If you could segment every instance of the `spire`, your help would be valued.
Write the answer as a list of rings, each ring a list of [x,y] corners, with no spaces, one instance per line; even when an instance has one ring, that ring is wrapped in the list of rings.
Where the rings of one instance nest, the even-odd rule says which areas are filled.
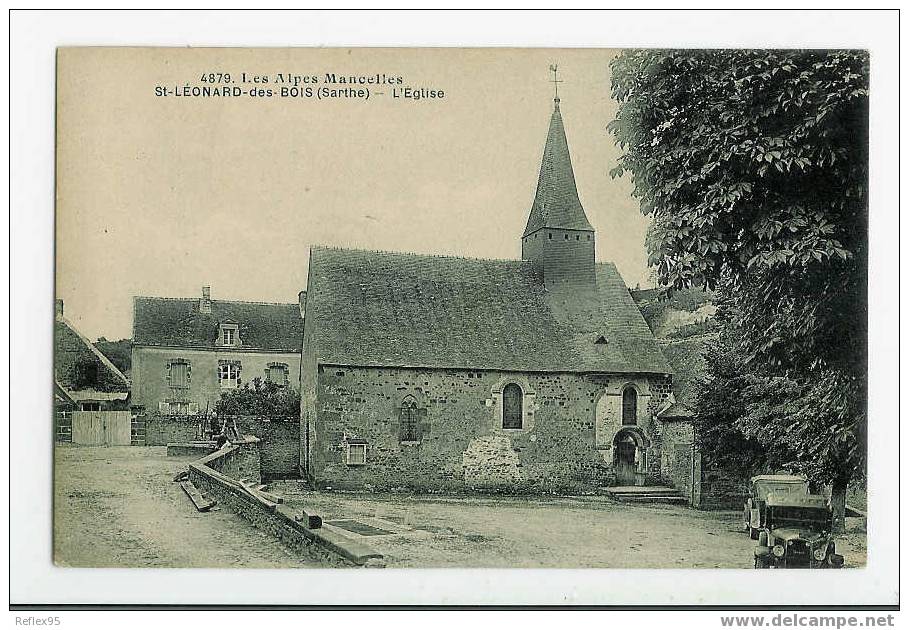
[[[525,237],[542,228],[555,228],[593,231],[579,199],[566,136],[560,110],[560,100],[556,94],[554,101],[554,108],[551,118],[534,201],[523,236]],[[559,81],[554,79],[556,90]]]

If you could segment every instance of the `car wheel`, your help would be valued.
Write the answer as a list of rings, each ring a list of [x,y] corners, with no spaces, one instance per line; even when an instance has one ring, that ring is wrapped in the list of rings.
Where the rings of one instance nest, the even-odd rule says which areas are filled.
[[[757,569],[767,569],[768,567],[768,563],[764,560],[759,557],[755,557],[754,564],[754,568]]]

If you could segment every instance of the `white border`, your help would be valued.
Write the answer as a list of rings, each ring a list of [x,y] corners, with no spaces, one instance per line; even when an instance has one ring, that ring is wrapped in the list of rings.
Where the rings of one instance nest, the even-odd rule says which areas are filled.
[[[10,80],[12,280],[11,305],[11,378],[10,453],[13,476],[10,511],[11,603],[30,603],[417,604],[738,604],[891,604],[897,602],[897,427],[896,262],[898,257],[897,198],[898,15],[880,12],[793,12],[450,13],[446,14],[317,13],[16,13],[12,15]],[[776,572],[768,584],[765,572],[689,570],[394,570],[372,571],[290,570],[91,570],[55,568],[50,561],[50,486],[51,478],[50,381],[32,377],[51,370],[54,113],[54,48],[59,45],[102,45],[264,45],[410,45],[611,47],[650,46],[852,47],[872,50],[871,196],[870,463],[869,566],[862,571],[806,572]]]

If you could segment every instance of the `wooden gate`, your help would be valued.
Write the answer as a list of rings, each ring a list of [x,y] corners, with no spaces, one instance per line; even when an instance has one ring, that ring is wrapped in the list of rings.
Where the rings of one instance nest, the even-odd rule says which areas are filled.
[[[73,444],[90,445],[119,446],[129,446],[131,442],[131,415],[129,411],[77,411],[72,413],[72,440]]]

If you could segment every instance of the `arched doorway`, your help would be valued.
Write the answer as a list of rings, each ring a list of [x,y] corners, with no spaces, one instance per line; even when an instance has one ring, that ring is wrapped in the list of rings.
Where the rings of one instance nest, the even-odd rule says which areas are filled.
[[[646,446],[643,436],[637,431],[629,429],[623,429],[616,434],[614,440],[614,456],[613,463],[616,476],[616,485],[623,486],[644,485],[646,465]]]

